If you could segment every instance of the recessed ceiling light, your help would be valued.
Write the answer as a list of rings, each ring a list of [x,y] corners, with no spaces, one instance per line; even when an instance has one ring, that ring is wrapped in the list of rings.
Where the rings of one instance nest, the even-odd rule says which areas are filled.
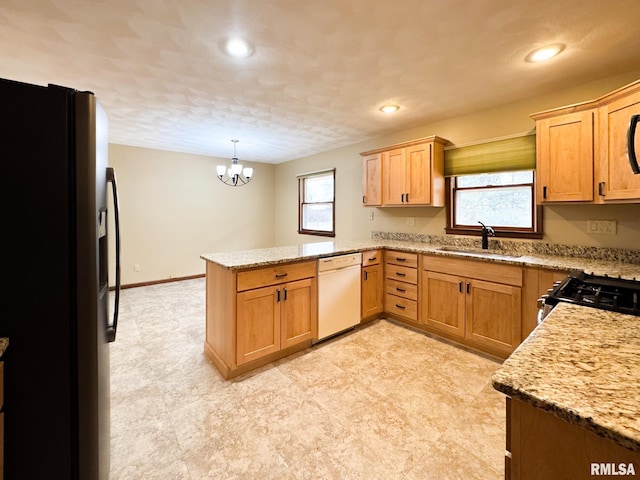
[[[246,41],[237,37],[231,37],[223,41],[221,45],[224,52],[234,57],[244,58],[250,56],[254,51],[252,46]]]
[[[397,105],[393,104],[387,104],[389,105],[384,105],[379,108],[380,111],[386,113],[391,113],[395,112],[401,108]]]
[[[525,60],[529,62],[541,62],[549,59],[559,54],[566,46],[562,44],[554,44],[556,45],[551,45],[540,48],[533,51],[528,54]]]

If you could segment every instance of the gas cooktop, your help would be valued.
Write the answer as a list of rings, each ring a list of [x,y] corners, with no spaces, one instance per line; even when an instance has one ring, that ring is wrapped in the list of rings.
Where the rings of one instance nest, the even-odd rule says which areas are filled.
[[[622,313],[640,316],[640,281],[605,276],[591,275],[575,269],[566,278],[553,287],[544,301],[548,304],[554,305],[561,301]]]

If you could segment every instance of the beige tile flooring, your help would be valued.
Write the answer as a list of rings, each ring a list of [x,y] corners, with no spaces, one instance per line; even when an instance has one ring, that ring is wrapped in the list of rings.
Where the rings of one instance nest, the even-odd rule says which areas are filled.
[[[111,479],[388,479],[503,479],[504,433],[504,397],[490,387],[490,377],[499,364],[384,319],[231,381],[224,381],[203,354],[205,311],[204,278],[123,290],[118,336],[111,348],[111,440]]]

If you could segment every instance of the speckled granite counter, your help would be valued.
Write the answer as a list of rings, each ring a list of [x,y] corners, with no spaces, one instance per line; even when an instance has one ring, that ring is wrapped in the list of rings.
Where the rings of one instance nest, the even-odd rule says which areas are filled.
[[[561,302],[537,329],[518,348],[504,363],[493,376],[493,386],[499,391],[611,440],[628,449],[640,452],[640,317],[620,314]]]
[[[492,248],[486,252],[482,250],[469,241],[455,241],[449,240],[446,244],[436,243],[430,238],[425,241],[399,240],[391,238],[374,238],[369,240],[357,241],[333,241],[303,244],[302,245],[206,254],[201,255],[202,259],[212,262],[229,269],[244,269],[295,261],[315,259],[335,255],[363,251],[380,248],[390,248],[408,252],[480,259],[490,262],[503,263],[560,270],[578,269],[599,275],[619,276],[631,279],[640,277],[640,251],[632,250],[618,251],[611,255],[607,249],[597,249],[597,255],[583,247],[565,247],[540,249],[543,253],[531,252],[530,243],[492,240]],[[467,253],[441,249],[454,247],[468,249]]]
[[[9,339],[5,337],[0,337],[0,357],[4,354],[9,344]]]

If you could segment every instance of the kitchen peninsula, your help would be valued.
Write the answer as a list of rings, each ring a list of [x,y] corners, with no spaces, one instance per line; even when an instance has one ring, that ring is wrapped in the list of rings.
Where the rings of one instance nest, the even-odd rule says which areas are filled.
[[[561,302],[545,320],[496,372],[492,379],[494,388],[507,395],[507,435],[506,478],[558,480],[581,479],[605,472],[616,475],[625,475],[631,470],[635,470],[634,479],[640,472],[640,383],[637,376],[640,371],[640,317]]]
[[[522,298],[522,329],[520,310],[513,318],[514,325],[500,326],[498,334],[516,338],[513,342],[494,342],[485,349],[478,341],[432,329],[418,316],[418,321],[395,315],[384,308],[383,314],[413,326],[480,350],[505,358],[535,326],[535,318],[530,318],[539,292],[537,272],[557,272],[560,276],[573,269],[632,278],[640,276],[640,252],[603,250],[594,252],[587,248],[579,248],[580,257],[571,247],[523,242],[493,241],[490,250],[480,250],[476,240],[425,236],[406,238],[380,232],[369,240],[325,242],[234,252],[204,254],[200,257],[206,261],[207,299],[205,353],[225,378],[231,378],[311,346],[317,331],[317,259],[325,257],[356,252],[379,251],[407,252],[419,257],[421,272],[425,270],[433,259],[467,261],[471,265],[494,264],[495,268],[509,266],[516,269],[516,300]],[[418,295],[424,300],[426,290]],[[421,298],[416,299],[419,309]],[[492,347],[497,344],[501,350]]]

